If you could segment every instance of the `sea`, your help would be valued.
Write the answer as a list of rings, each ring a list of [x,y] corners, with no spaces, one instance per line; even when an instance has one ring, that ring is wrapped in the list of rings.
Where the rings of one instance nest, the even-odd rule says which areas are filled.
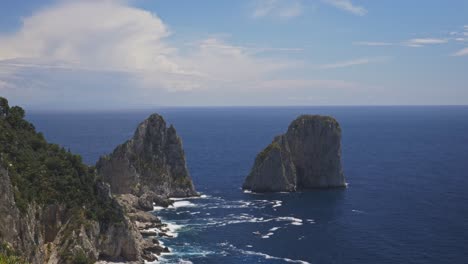
[[[444,263],[457,264],[468,263],[468,106],[342,106],[330,107],[239,107],[157,108],[148,110],[64,112],[31,111],[26,116],[47,139],[81,155],[87,164],[93,165],[101,155],[109,154],[115,147],[131,137],[137,125],[152,113],[162,114],[167,122],[174,125],[183,142],[189,170],[200,197],[188,199],[175,199],[174,206],[166,209],[156,208],[154,213],[168,223],[175,237],[163,239],[163,243],[171,249],[171,253],[162,256],[161,263],[310,263],[391,264],[406,263],[437,264]],[[334,116],[342,126],[342,162],[348,187],[344,189],[320,190],[292,193],[257,194],[242,191],[241,186],[252,166],[256,155],[271,142],[274,136],[286,132],[289,123],[301,114],[318,114]]]

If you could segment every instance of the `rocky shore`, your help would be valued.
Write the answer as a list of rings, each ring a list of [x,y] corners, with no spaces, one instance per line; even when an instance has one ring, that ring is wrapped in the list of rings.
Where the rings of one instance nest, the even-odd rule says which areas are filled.
[[[168,253],[170,252],[169,248],[162,245],[158,239],[162,237],[173,237],[167,225],[163,223],[158,217],[151,213],[153,209],[153,204],[150,209],[147,204],[141,202],[142,199],[130,194],[116,195],[116,198],[119,203],[123,207],[126,214],[136,227],[141,237],[138,239],[142,257],[145,261],[153,261],[158,260],[158,257],[163,253]],[[171,204],[170,199],[161,204],[154,204],[154,206],[159,206],[166,207]]]
[[[157,114],[152,114],[138,126],[132,138],[116,148],[110,155],[101,157],[96,166],[99,175],[110,184],[111,189],[117,200],[138,230],[141,236],[140,243],[142,258],[148,261],[154,261],[163,253],[170,252],[167,247],[162,246],[158,238],[165,237],[172,237],[168,226],[150,212],[155,206],[162,207],[169,207],[173,203],[168,197],[183,197],[198,196],[191,179],[187,167],[181,139],[172,125],[168,127],[163,117]]]

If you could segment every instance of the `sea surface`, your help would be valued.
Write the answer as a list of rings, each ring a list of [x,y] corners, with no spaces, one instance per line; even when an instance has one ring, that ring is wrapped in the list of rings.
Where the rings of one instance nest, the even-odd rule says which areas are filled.
[[[174,208],[159,210],[154,212],[170,224],[177,237],[163,242],[173,250],[171,254],[163,256],[162,263],[350,263],[354,264],[405,263],[461,264],[468,263],[468,107],[447,106],[433,107],[331,107],[249,108],[165,108],[141,111],[62,113],[30,112],[27,117],[51,141],[82,155],[86,163],[94,164],[99,156],[111,152],[115,147],[131,137],[137,125],[153,111],[162,114],[168,122],[174,124],[183,141],[189,169],[196,187],[203,195],[197,199],[176,200]],[[298,193],[256,194],[243,192],[240,187],[253,164],[255,156],[277,135],[286,131],[288,124],[300,114],[318,114],[331,115],[337,118],[343,129],[342,150],[344,171],[348,185],[347,189],[314,191]]]

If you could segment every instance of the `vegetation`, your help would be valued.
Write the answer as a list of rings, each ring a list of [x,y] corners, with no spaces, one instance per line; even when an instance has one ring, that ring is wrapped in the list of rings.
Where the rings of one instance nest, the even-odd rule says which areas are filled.
[[[29,204],[34,203],[41,205],[54,204],[59,204],[64,206],[74,214],[85,214],[87,219],[93,219],[105,223],[122,220],[122,215],[117,206],[109,199],[99,198],[96,183],[96,174],[94,169],[85,165],[79,155],[75,155],[55,144],[49,144],[41,133],[37,133],[33,125],[24,119],[25,111],[19,106],[9,107],[8,102],[5,98],[0,97],[0,166],[8,170],[13,185],[15,189],[15,200],[20,211],[24,213],[27,209]]]
[[[2,244],[4,243],[0,244],[0,264],[27,264],[27,262],[21,257],[10,247],[6,244]]]
[[[258,154],[257,158],[258,160],[263,162],[268,155],[271,151],[276,149],[280,150],[280,146],[278,142],[274,141],[270,144],[263,150]]]
[[[291,123],[290,127],[294,128],[298,128],[303,122],[305,120],[313,120],[322,122],[330,124],[339,128],[340,128],[339,124],[336,119],[330,116],[316,115],[302,115],[297,118]]]

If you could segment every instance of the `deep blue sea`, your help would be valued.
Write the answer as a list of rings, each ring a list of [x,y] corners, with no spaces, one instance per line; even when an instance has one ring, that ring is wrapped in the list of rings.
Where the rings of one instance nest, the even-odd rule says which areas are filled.
[[[189,169],[198,191],[204,194],[202,198],[176,201],[176,207],[154,212],[170,223],[177,232],[177,238],[163,240],[174,253],[164,256],[165,263],[188,261],[195,263],[340,263],[367,264],[390,263],[445,263],[456,264],[468,263],[468,107],[422,107],[302,107],[280,108],[167,108],[143,111],[64,113],[31,112],[27,116],[48,139],[82,155],[87,164],[94,164],[99,156],[110,152],[119,144],[131,137],[137,124],[153,112],[161,113],[168,122],[174,124],[183,141]],[[322,114],[335,116],[342,126],[343,134],[342,144],[344,172],[349,185],[347,189],[319,191],[287,194],[251,194],[242,192],[240,187],[256,156],[275,136],[286,131],[288,124],[300,114]]]

